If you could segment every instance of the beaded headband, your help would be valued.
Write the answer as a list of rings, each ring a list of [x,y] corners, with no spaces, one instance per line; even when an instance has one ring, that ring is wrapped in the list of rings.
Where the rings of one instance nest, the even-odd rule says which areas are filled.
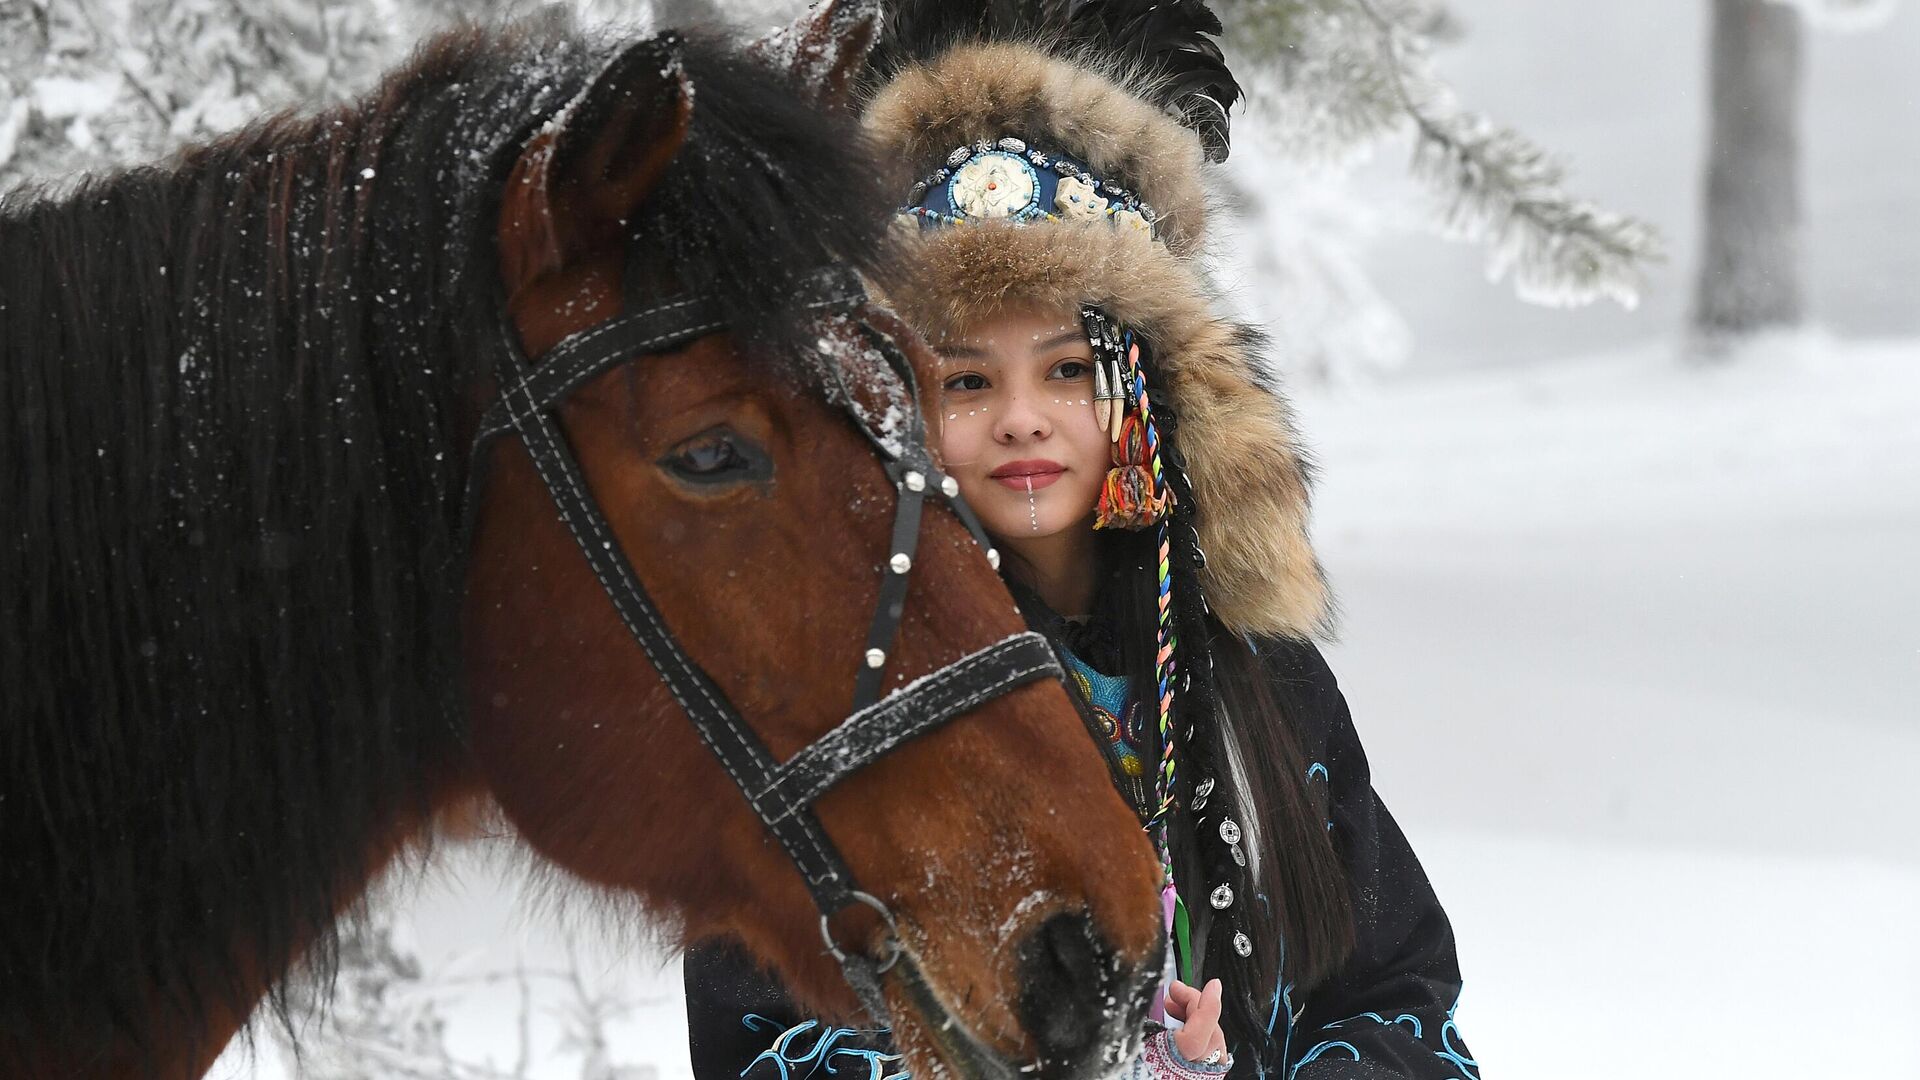
[[[1085,163],[1069,155],[1032,148],[1021,138],[1007,136],[994,141],[982,140],[953,149],[945,165],[912,186],[900,215],[923,228],[982,220],[1100,222],[1154,234],[1157,216],[1153,208],[1120,186],[1091,172]]]

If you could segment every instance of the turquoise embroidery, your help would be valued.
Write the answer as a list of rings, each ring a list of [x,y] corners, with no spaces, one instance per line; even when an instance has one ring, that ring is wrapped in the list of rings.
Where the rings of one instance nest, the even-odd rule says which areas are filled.
[[[781,1031],[769,1048],[757,1055],[739,1075],[744,1077],[763,1061],[772,1062],[782,1080],[804,1080],[824,1068],[827,1075],[838,1075],[841,1069],[835,1062],[835,1058],[851,1058],[865,1066],[863,1080],[908,1080],[907,1071],[888,1072],[886,1066],[903,1061],[902,1056],[862,1047],[839,1046],[841,1041],[852,1036],[885,1035],[888,1029],[858,1029],[832,1026],[822,1027],[817,1020],[808,1020]],[[779,1026],[777,1022],[757,1014],[746,1014],[742,1022],[750,1031],[770,1030]],[[809,1047],[796,1046],[802,1036],[818,1028],[819,1034]],[[804,1065],[808,1068],[796,1074],[793,1067]]]
[[[1330,782],[1330,775],[1328,769],[1323,763],[1316,761],[1311,764],[1306,771],[1306,779],[1310,783],[1317,772],[1323,782]],[[1335,825],[1330,818],[1326,822],[1326,830],[1331,831]],[[1327,802],[1331,807],[1331,797]]]
[[[1270,1040],[1273,1036],[1275,1028],[1284,1008],[1287,1019],[1286,1031],[1281,1038],[1282,1044],[1281,1064],[1284,1068],[1290,1056],[1291,1038],[1298,1015],[1291,1001],[1292,984],[1283,982],[1284,977],[1277,983],[1273,998],[1272,1009],[1266,1029]],[[1279,942],[1279,968],[1284,973],[1286,965],[1286,942],[1283,936]],[[1264,1064],[1256,1060],[1256,1069],[1259,1080],[1265,1080],[1266,1074]],[[1266,897],[1261,894],[1260,899],[1264,908],[1270,911],[1270,905],[1266,905]]]
[[[1443,1025],[1440,1036],[1442,1047],[1436,1055],[1448,1061],[1456,1067],[1467,1080],[1480,1080],[1477,1061],[1464,1055],[1464,1046],[1456,1047],[1455,1042],[1459,1038],[1453,1015],[1458,1006],[1459,996],[1457,993],[1455,1003],[1449,1007],[1446,1020]]]
[[[1464,1055],[1464,1047],[1456,1045],[1459,1037],[1452,1015],[1458,1002],[1457,996],[1455,1006],[1450,1008],[1440,1033],[1441,1050],[1434,1051],[1436,1056],[1451,1063],[1466,1080],[1480,1080],[1477,1062]],[[1367,1012],[1326,1024],[1326,1028],[1333,1028],[1363,1020],[1370,1020],[1383,1026],[1408,1025],[1416,1038],[1422,1038],[1422,1026],[1418,1017],[1404,1013],[1390,1019],[1378,1012]],[[1294,1068],[1298,1069],[1330,1050],[1341,1049],[1351,1054],[1356,1062],[1361,1060],[1361,1053],[1352,1044],[1342,1041],[1327,1041],[1319,1044],[1309,1051]]]
[[[1145,724],[1146,711],[1133,707],[1130,684],[1125,677],[1106,675],[1096,670],[1070,651],[1063,650],[1069,678],[1089,705],[1104,737],[1103,749],[1111,760],[1112,767],[1120,775],[1138,782],[1146,777],[1149,771],[1145,754],[1153,750]]]
[[[1329,1023],[1326,1027],[1334,1027],[1364,1019],[1369,1019],[1382,1025],[1388,1025],[1404,1023],[1411,1025],[1415,1038],[1422,1037],[1422,1027],[1418,1018],[1410,1014],[1402,1014],[1390,1020],[1376,1012],[1368,1012]]]
[[[1295,1073],[1300,1068],[1310,1063],[1327,1051],[1333,1049],[1343,1049],[1352,1055],[1352,1060],[1356,1062],[1361,1061],[1361,1055],[1358,1049],[1351,1044],[1343,1041],[1327,1041],[1317,1045],[1307,1052],[1294,1067]]]

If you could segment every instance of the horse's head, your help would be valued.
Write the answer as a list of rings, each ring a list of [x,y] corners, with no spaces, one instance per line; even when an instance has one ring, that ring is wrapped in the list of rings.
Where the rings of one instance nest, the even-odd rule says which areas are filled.
[[[671,636],[702,674],[688,682],[728,698],[775,760],[785,761],[839,725],[856,705],[856,673],[877,670],[884,694],[1026,630],[1009,594],[957,514],[931,499],[904,566],[894,519],[909,482],[888,473],[876,443],[918,428],[881,352],[896,347],[913,366],[932,367],[925,345],[883,311],[865,306],[819,318],[788,302],[809,271],[838,260],[878,273],[887,212],[847,118],[796,100],[786,81],[706,47],[659,39],[627,50],[523,150],[502,194],[497,239],[512,332],[537,371],[558,342],[679,293],[718,305],[725,322],[660,352],[636,338],[633,353],[565,396],[552,410],[607,531],[549,495],[573,482],[534,460],[557,441],[529,430],[491,446],[473,543],[467,625],[473,744],[491,794],[533,849],[575,876],[678,922],[686,939],[732,935],[780,974],[805,1006],[847,1016],[857,1001],[823,939],[821,916],[794,862],[688,719],[689,705],[644,656],[631,623],[652,618],[609,602],[617,588],[582,550],[623,553]],[[1060,684],[1042,678],[995,697],[931,732],[892,747],[830,788],[811,808],[857,885],[892,913],[902,957],[882,978],[898,1041],[918,1070],[941,1060],[964,1076],[1006,1076],[1034,1061],[1042,1075],[1098,1075],[1135,1035],[1162,957],[1157,862]],[[896,932],[859,904],[833,916],[829,934],[847,952],[885,952]],[[885,580],[907,574],[898,628],[875,657],[868,634]]]

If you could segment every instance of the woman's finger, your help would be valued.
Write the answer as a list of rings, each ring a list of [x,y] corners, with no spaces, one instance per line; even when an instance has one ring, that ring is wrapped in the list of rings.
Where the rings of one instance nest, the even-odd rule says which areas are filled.
[[[1221,981],[1216,978],[1209,981],[1189,1008],[1185,1022],[1192,1025],[1217,1028],[1222,1009],[1222,997],[1223,989]]]
[[[1172,1018],[1184,1022],[1188,1022],[1190,1007],[1200,996],[1199,992],[1177,979],[1170,980],[1166,990],[1166,1013]]]
[[[1174,1049],[1185,1059],[1192,1062],[1201,1062],[1222,1037],[1217,1029],[1206,1029],[1189,1024],[1167,1033]]]

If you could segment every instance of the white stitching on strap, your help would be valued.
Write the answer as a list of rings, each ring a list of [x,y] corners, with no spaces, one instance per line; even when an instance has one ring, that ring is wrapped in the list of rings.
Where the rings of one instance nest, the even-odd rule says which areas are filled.
[[[659,315],[697,305],[709,299],[704,295],[694,295],[677,300],[662,302],[628,317],[616,317],[590,329],[568,337],[535,361],[543,360],[562,347],[577,352],[606,335],[639,321],[650,321]],[[724,319],[668,331],[638,343],[633,347],[643,351],[651,346],[684,334],[695,333],[702,334],[726,327]],[[862,298],[862,292],[858,290],[845,294],[838,293],[795,305],[802,310],[829,308],[857,302]],[[502,391],[500,397],[505,400],[517,393],[531,398],[528,387],[543,369],[535,365],[523,376],[518,384]]]
[[[772,797],[777,803],[779,821],[811,803],[818,793],[810,798],[789,797],[782,789],[799,773],[795,763],[830,755],[833,749],[858,736],[876,718],[910,709],[976,668],[998,660],[1018,643],[1024,644],[1035,636],[1030,630],[976,652],[926,677],[909,691],[898,691],[850,717],[807,747],[795,758],[776,767],[766,787],[754,797],[755,804]],[[976,687],[946,710],[949,720],[1001,694],[1006,686],[1057,666],[1050,653],[1047,658],[1015,668],[1006,679],[991,687]],[[873,758],[888,752],[925,729],[902,731],[896,729],[874,747]]]
[[[684,335],[702,335],[725,326],[724,321],[715,321],[662,333],[636,343],[632,347],[635,353],[644,354],[651,346]],[[530,374],[513,389],[528,400],[530,407],[528,413],[519,413],[509,410],[505,425],[517,427],[521,419],[543,409],[557,407],[558,401],[542,404],[533,398],[531,391],[535,376]],[[622,363],[630,362],[631,358],[621,358],[608,364],[607,369]],[[579,384],[569,385],[570,379],[560,384],[564,390],[577,389]],[[504,430],[504,426],[497,424],[488,428],[487,432]],[[592,372],[587,378],[592,377],[603,372]],[[508,400],[508,395],[502,394],[502,402]]]
[[[692,306],[700,302],[704,298],[696,296],[658,305],[629,319],[617,317],[576,335],[570,335],[541,358],[549,356],[563,345],[576,352],[588,344],[634,321],[649,318],[653,315]],[[515,393],[525,394],[528,385],[543,369],[532,365],[515,386],[503,390],[500,395],[503,400],[512,397]]]
[[[1039,662],[1012,670],[1004,682],[996,686],[976,688],[961,698],[954,700],[948,712],[955,718],[985,702],[997,698],[1007,683],[1022,683],[1030,677],[1047,671],[1056,665],[1049,662]],[[890,732],[887,738],[873,745],[876,757],[890,751],[908,739],[921,734],[921,730],[903,731],[895,730]],[[811,797],[799,805],[805,805],[811,802]],[[788,807],[786,811],[790,812],[797,807]],[[792,775],[784,774],[782,780]]]
[[[541,358],[547,359],[562,348],[577,353],[606,335],[640,321],[650,321],[660,314],[692,306],[703,301],[705,297],[691,297],[658,305],[630,318],[616,318],[563,340]],[[680,337],[699,336],[726,328],[727,324],[723,318],[668,330],[635,343],[629,348],[636,353],[646,353],[654,346]],[[517,383],[501,392],[500,399],[504,403],[517,394],[529,400],[530,410],[555,406],[557,401],[539,405],[532,397],[531,386],[548,367],[536,367],[530,369]],[[798,304],[799,309],[808,310],[836,307],[858,297],[837,295]],[[525,414],[510,411],[504,423],[485,427],[483,434],[497,433],[509,426],[517,427]],[[626,362],[628,358],[615,360],[614,364]]]

